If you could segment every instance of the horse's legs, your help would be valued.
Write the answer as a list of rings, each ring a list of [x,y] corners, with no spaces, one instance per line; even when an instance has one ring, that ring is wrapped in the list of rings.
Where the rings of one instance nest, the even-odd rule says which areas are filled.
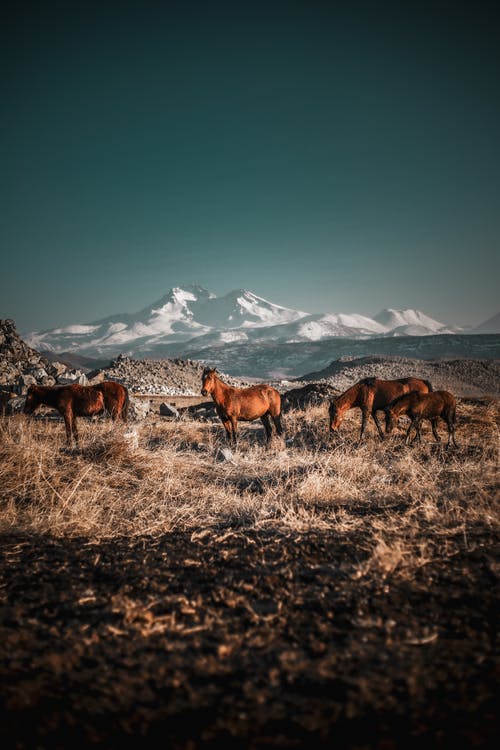
[[[365,429],[368,416],[368,411],[364,409],[362,411],[362,418],[360,434],[358,443],[359,442],[361,442],[364,432]]]
[[[262,415],[261,420],[264,426],[266,437],[266,443],[269,444],[272,434],[272,429],[270,420],[269,413],[264,413],[266,414]]]
[[[411,431],[414,426],[414,420],[412,420],[407,430],[405,439],[405,443],[408,445],[411,443],[410,438]]]
[[[75,415],[72,415],[72,423],[73,433],[76,445],[78,446],[79,441],[79,437],[77,427],[77,420]]]
[[[237,442],[237,437],[238,429],[237,418],[233,416],[233,417],[230,418],[232,430],[233,442],[233,443],[236,448]]]
[[[448,440],[447,447],[449,447],[452,439],[455,447],[458,447],[455,437],[455,431],[454,414],[449,414],[445,417],[448,429]]]
[[[77,434],[75,422],[74,417],[71,410],[68,409],[64,411],[63,416],[65,425],[67,441],[71,446],[72,440],[72,434],[74,430],[76,440],[77,438]]]
[[[277,433],[280,437],[283,433],[283,428],[281,420],[281,414],[277,414],[276,416],[272,416],[273,422],[275,426]]]
[[[227,420],[223,421],[223,423],[225,430],[227,442],[230,444],[232,443],[232,426],[231,422],[228,418]]]
[[[421,422],[422,422],[421,418],[417,418],[416,423],[416,438],[419,444],[421,443]]]
[[[431,422],[432,429],[433,435],[437,442],[441,442],[441,439],[437,431],[438,418],[434,418],[430,420]]]
[[[384,435],[382,430],[376,413],[376,409],[373,409],[371,413],[379,434],[380,438],[380,439],[384,440]]]

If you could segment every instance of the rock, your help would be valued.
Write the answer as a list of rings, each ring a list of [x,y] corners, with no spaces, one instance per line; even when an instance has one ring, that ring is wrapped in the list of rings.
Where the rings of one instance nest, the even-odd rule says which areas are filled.
[[[285,412],[293,408],[303,409],[309,406],[319,405],[328,402],[338,395],[338,391],[333,386],[323,383],[311,383],[303,387],[290,390],[282,395],[282,407]]]
[[[26,395],[28,388],[32,385],[36,385],[37,383],[36,379],[31,375],[22,373],[24,374],[19,375],[16,382],[16,389],[19,395]]]
[[[123,438],[130,448],[137,449],[139,445],[138,433],[137,428],[132,428],[123,433]]]
[[[159,412],[162,416],[178,418],[179,414],[178,410],[174,407],[167,403],[161,403],[159,408]]]
[[[88,385],[88,380],[85,374],[78,370],[69,370],[62,375],[57,378],[57,383],[61,385],[79,384],[84,386]]]
[[[178,411],[182,415],[186,414],[195,419],[202,421],[206,421],[212,419],[218,419],[215,405],[213,401],[203,402],[202,403],[180,408]]]
[[[48,374],[46,370],[42,368],[38,367],[33,367],[33,368],[28,369],[27,374],[31,375],[37,381],[43,381],[43,379],[47,378]]]
[[[129,409],[128,413],[130,419],[135,420],[141,420],[145,419],[150,411],[151,406],[149,401],[131,397],[129,395]]]
[[[87,373],[87,379],[89,385],[95,385],[103,382],[106,378],[104,372],[100,370],[94,371]]]
[[[21,413],[24,408],[26,398],[23,396],[18,396],[11,399],[6,403],[5,408],[5,413],[9,415],[18,414],[16,413]]]
[[[219,462],[228,462],[236,465],[236,463],[233,452],[229,448],[225,447],[226,448],[220,448],[216,451],[215,456],[215,460]]]
[[[16,398],[16,394],[13,392],[0,389],[0,414],[4,414],[7,413],[7,406],[12,399]]]
[[[50,365],[48,369],[49,374],[57,379],[58,377],[63,375],[68,369],[67,365],[63,363],[58,361],[53,361]]]

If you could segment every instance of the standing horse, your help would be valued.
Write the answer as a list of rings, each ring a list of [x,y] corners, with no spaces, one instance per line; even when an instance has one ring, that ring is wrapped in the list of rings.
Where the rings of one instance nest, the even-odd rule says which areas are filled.
[[[406,444],[410,444],[410,435],[412,428],[415,428],[415,438],[421,443],[420,424],[423,419],[427,419],[431,422],[433,434],[439,443],[440,439],[435,428],[440,417],[446,422],[448,429],[448,448],[452,439],[454,446],[458,447],[455,438],[456,408],[456,399],[452,394],[446,391],[436,391],[428,394],[413,392],[403,395],[386,407],[387,423],[386,429],[388,433],[392,431],[400,415],[405,414],[410,418],[411,422],[406,434]]]
[[[67,442],[71,444],[73,435],[78,445],[78,433],[76,423],[76,417],[83,416],[93,416],[103,411],[105,407],[104,393],[93,386],[82,386],[78,384],[72,384],[58,387],[33,385],[29,387],[24,408],[24,414],[32,414],[38,406],[43,404],[55,408],[62,416],[65,423]]]
[[[359,441],[362,439],[369,414],[371,413],[381,439],[383,439],[384,435],[379,423],[376,412],[385,408],[396,398],[412,391],[417,391],[425,393],[432,391],[432,386],[429,381],[411,377],[387,381],[371,377],[361,380],[331,402],[329,407],[330,427],[331,432],[337,431],[344,417],[345,412],[354,407],[360,408],[362,412],[362,420]]]
[[[246,388],[238,388],[232,387],[222,382],[217,375],[216,369],[205,368],[202,377],[202,395],[206,396],[210,394],[216,406],[216,410],[224,426],[228,442],[233,442],[236,446],[237,438],[237,421],[251,421],[260,418],[264,426],[266,437],[266,442],[268,445],[272,434],[271,418],[275,426],[278,435],[282,435],[283,431],[281,420],[281,398],[279,393],[273,388],[265,384],[257,385]]]
[[[114,421],[119,417],[125,422],[127,421],[129,402],[129,398],[128,389],[124,386],[114,381],[104,381],[93,386],[97,390],[102,392],[104,399],[105,408],[109,413]]]

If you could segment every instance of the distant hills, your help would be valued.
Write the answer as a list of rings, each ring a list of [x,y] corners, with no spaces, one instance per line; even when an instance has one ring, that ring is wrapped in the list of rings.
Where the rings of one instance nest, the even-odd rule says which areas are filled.
[[[174,287],[162,298],[138,312],[118,314],[90,323],[78,323],[43,331],[29,333],[25,338],[30,345],[40,350],[47,350],[55,353],[70,352],[86,357],[111,358],[121,353],[136,357],[157,357],[183,354],[192,350],[199,352],[221,346],[242,343],[250,345],[291,344],[324,341],[337,338],[360,339],[459,334],[461,330],[431,318],[419,310],[407,309],[401,310],[385,309],[372,318],[354,313],[327,313],[311,314],[301,310],[283,307],[260,297],[245,289],[238,289],[219,297],[200,286],[192,285],[183,287]],[[500,333],[500,315],[498,315],[469,333]]]

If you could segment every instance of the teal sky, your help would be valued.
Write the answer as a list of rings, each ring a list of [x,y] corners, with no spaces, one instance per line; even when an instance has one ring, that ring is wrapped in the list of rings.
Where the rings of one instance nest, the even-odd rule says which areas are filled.
[[[197,282],[219,294],[241,286],[280,304],[310,311],[357,312],[372,315],[384,307],[416,307],[449,324],[477,324],[499,311],[498,299],[500,214],[500,131],[498,26],[493,4],[421,2],[254,2],[14,3],[3,14],[0,38],[2,106],[0,140],[1,195],[0,200],[0,317],[13,317],[23,332],[139,310],[177,285]]]

